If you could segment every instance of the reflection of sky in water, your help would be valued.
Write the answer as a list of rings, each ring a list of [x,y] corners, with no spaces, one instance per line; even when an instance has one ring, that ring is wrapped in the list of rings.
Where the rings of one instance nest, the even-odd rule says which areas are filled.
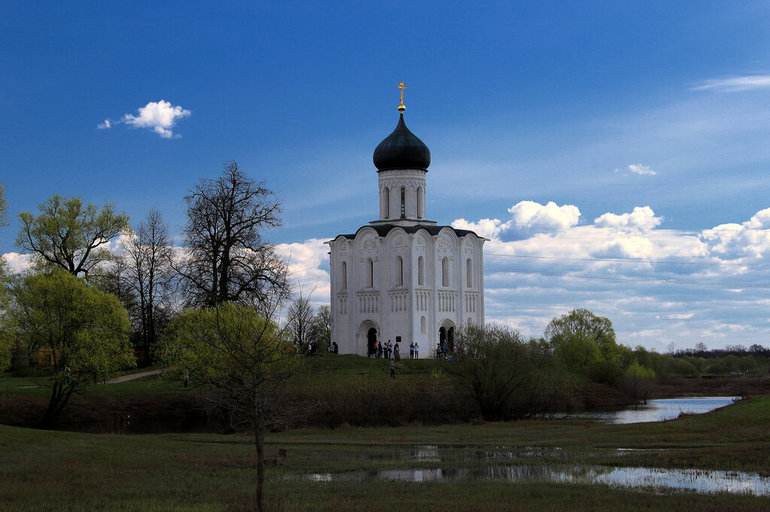
[[[638,423],[662,421],[677,418],[681,413],[694,414],[702,414],[723,406],[730,405],[738,397],[700,397],[696,398],[684,398],[651,400],[645,405],[635,406],[629,409],[613,412],[591,413],[581,413],[573,416],[597,419],[609,423],[619,424]]]
[[[293,476],[319,482],[344,481],[364,482],[374,480],[386,480],[400,482],[460,482],[470,480],[505,480],[511,482],[540,481],[592,485],[606,485],[625,488],[678,489],[704,494],[713,493],[750,494],[770,497],[770,479],[747,473],[688,469],[670,469],[619,467],[549,465],[492,465],[470,468],[393,469],[365,472],[335,473],[316,473]],[[507,447],[482,448],[424,445],[409,449],[401,449],[389,455],[380,454],[373,458],[393,460],[406,460],[441,463],[443,458],[470,461],[494,461],[522,459],[547,456],[558,457],[565,454],[561,448]],[[612,423],[635,423],[659,421],[677,418],[681,413],[700,414],[734,403],[735,397],[700,397],[652,400],[646,405],[611,413],[587,413],[574,416],[593,418]]]
[[[540,481],[592,485],[597,484],[625,488],[643,488],[687,490],[703,494],[717,493],[748,494],[759,496],[770,496],[770,479],[747,473],[688,469],[635,468],[627,467],[611,468],[596,466],[524,465],[514,466],[490,466],[454,469],[394,469],[366,472],[305,474],[302,478],[319,482],[342,481],[364,482],[374,480],[387,480],[397,482],[461,482],[471,480],[506,480],[510,482]]]
[[[518,447],[503,446],[470,448],[466,446],[458,446],[418,445],[417,447],[397,449],[390,452],[376,453],[368,455],[369,460],[386,461],[401,461],[406,460],[424,462],[434,462],[438,463],[448,460],[474,461],[495,460],[528,459],[539,457],[562,457],[567,456],[561,447],[532,447],[528,446]]]

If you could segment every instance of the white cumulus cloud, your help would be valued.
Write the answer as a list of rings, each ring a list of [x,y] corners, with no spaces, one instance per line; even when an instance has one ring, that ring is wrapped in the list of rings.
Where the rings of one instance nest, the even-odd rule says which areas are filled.
[[[31,268],[32,264],[32,254],[23,254],[12,252],[1,255],[6,262],[10,271],[14,273],[21,273]]]
[[[325,244],[323,239],[309,239],[302,242],[277,244],[274,249],[287,263],[291,278],[290,283],[294,292],[308,298],[316,305],[328,303],[330,291],[328,265],[329,259],[328,255],[329,247]]]
[[[601,245],[592,255],[595,256],[614,258],[651,259],[656,256],[655,248],[649,239],[639,236],[633,236],[631,237],[620,237]]]
[[[466,229],[474,231],[479,235],[493,240],[498,239],[505,240],[526,238],[539,233],[546,234],[556,233],[568,229],[577,225],[581,215],[579,209],[573,205],[558,206],[553,200],[544,205],[533,201],[522,201],[507,209],[511,217],[505,221],[498,219],[482,219],[475,222],[460,218],[452,222],[452,227],[459,229]]]
[[[650,230],[658,226],[662,222],[662,218],[656,217],[653,210],[648,206],[642,207],[635,207],[631,213],[626,213],[619,215],[611,213],[606,213],[595,219],[594,224],[598,227],[620,229],[636,229],[644,231]]]
[[[762,259],[766,256],[770,256],[770,208],[759,211],[747,221],[740,224],[734,223],[723,224],[710,229],[704,230],[701,234],[701,239],[708,245],[711,252],[721,258],[732,260],[747,260]]]
[[[470,230],[482,237],[492,239],[496,237],[500,231],[503,223],[498,219],[482,219],[477,222],[466,221],[463,217],[452,222],[451,224],[455,229]]]
[[[192,112],[179,106],[174,106],[169,102],[161,99],[160,101],[147,103],[144,107],[137,108],[137,115],[131,114],[126,114],[119,120],[115,121],[108,118],[97,125],[97,129],[108,129],[117,124],[125,124],[132,127],[149,129],[164,138],[176,138],[181,137],[172,130],[179,120],[190,116]]]
[[[191,115],[190,111],[182,108],[181,106],[172,106],[170,102],[163,100],[156,102],[150,102],[146,105],[138,109],[138,116],[127,114],[123,116],[122,121],[131,126],[139,128],[147,128],[152,130],[156,133],[165,138],[170,138],[175,136],[172,130],[177,121]]]
[[[578,208],[573,205],[567,205],[559,206],[551,200],[545,206],[533,201],[522,201],[507,210],[512,215],[511,222],[518,227],[541,227],[560,230],[564,229],[577,225],[581,214]]]
[[[549,232],[531,232],[517,238],[505,237],[517,217],[535,223],[529,209],[543,213],[548,205],[524,202],[510,209],[515,213],[506,223],[495,219],[460,219],[454,226],[484,230],[490,240],[484,247],[486,321],[502,321],[530,335],[541,336],[549,320],[576,307],[585,307],[612,320],[620,343],[664,350],[673,341],[680,347],[692,346],[695,340],[704,340],[712,349],[745,340],[765,340],[770,334],[766,312],[769,304],[766,285],[770,280],[770,209],[760,210],[744,222],[724,224],[698,232],[660,228],[663,220],[647,205],[622,214],[604,213],[591,224],[566,223],[567,227]]]

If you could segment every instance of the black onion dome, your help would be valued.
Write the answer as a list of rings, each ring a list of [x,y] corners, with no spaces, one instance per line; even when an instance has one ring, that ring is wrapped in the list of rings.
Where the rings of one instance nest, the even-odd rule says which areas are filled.
[[[373,153],[373,162],[379,171],[397,169],[419,169],[427,171],[431,161],[430,151],[424,143],[407,128],[402,112],[398,124],[394,131],[379,144]]]

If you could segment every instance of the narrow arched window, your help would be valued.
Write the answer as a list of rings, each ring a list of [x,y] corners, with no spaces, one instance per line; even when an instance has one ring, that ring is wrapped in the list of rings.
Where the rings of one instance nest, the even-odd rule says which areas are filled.
[[[423,335],[426,331],[426,317],[422,315],[420,323],[421,327],[421,333],[423,333]]]
[[[400,202],[400,214],[401,218],[405,218],[406,217],[405,196],[405,188],[401,187]]]
[[[403,259],[401,256],[397,256],[397,284],[398,286],[402,286],[404,281],[404,270]]]
[[[367,286],[371,288],[372,286],[373,288],[373,261],[370,257],[367,261]]]
[[[449,286],[449,262],[447,257],[442,258],[442,286],[447,287]]]
[[[421,198],[422,192],[422,187],[417,187],[415,196],[416,198],[417,218],[421,219],[424,216],[422,202]]]
[[[342,290],[347,288],[347,266],[345,261],[343,261],[341,265],[341,286]]]
[[[425,284],[424,273],[424,260],[423,256],[419,256],[418,259],[418,285],[423,285]]]
[[[384,204],[384,208],[383,212],[384,214],[384,218],[387,219],[389,218],[389,208],[390,204],[389,195],[389,188],[385,187],[383,193]]]
[[[466,261],[466,284],[468,288],[472,287],[472,262],[470,258],[469,257]]]

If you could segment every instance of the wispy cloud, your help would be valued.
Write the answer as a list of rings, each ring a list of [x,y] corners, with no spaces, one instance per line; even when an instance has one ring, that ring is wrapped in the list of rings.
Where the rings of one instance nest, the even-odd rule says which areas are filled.
[[[97,129],[108,129],[117,124],[124,124],[136,128],[145,128],[151,130],[164,138],[178,138],[182,136],[174,133],[172,129],[178,121],[191,115],[191,111],[185,109],[180,106],[174,106],[170,102],[163,100],[156,102],[150,102],[137,110],[137,115],[130,114],[126,114],[118,120],[112,120],[108,118],[97,125]]]
[[[770,75],[749,75],[745,76],[726,78],[705,80],[699,85],[692,88],[692,90],[716,90],[726,92],[734,92],[757,89],[770,88]]]
[[[640,164],[628,164],[628,170],[634,174],[643,175],[656,175],[657,173],[648,166]]]
[[[624,168],[616,168],[615,173],[630,173],[639,175],[644,176],[652,176],[658,174],[651,167],[641,164],[630,164]]]

